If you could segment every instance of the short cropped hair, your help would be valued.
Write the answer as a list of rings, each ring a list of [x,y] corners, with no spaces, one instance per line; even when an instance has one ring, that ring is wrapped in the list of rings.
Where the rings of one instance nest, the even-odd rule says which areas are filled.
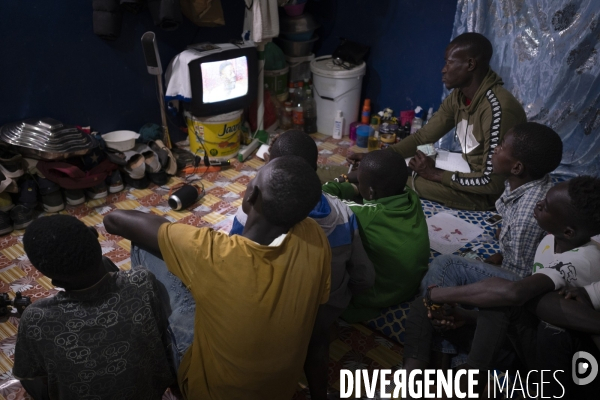
[[[92,268],[98,265],[102,258],[102,253],[99,241],[83,222],[72,216],[64,215],[53,215],[36,219],[26,229],[23,240],[24,249],[32,265],[45,275],[52,278],[57,274],[63,275],[78,274],[83,270]]]
[[[573,210],[575,212],[575,216],[580,222],[584,222],[585,226],[589,229],[592,236],[600,233],[600,179],[595,177],[587,176],[579,176],[568,181],[568,192]]]
[[[563,144],[559,135],[552,129],[545,125],[534,122],[526,122],[513,127],[512,157],[524,164],[526,170],[533,179],[539,179],[555,170],[560,164],[562,158]]]
[[[493,53],[493,48],[491,43],[484,35],[474,32],[468,32],[460,35],[453,39],[449,44],[466,49],[468,55],[478,60],[482,65],[482,67],[488,67],[490,63]]]
[[[222,63],[221,63],[219,67],[219,73],[222,74],[224,69],[229,66],[233,68],[233,64],[231,62],[227,61]]]
[[[367,178],[369,186],[378,189],[381,197],[386,197],[403,193],[408,177],[408,170],[405,159],[399,153],[389,150],[381,150],[367,153],[360,162],[361,179]]]
[[[318,149],[314,140],[307,134],[300,130],[288,130],[279,136],[269,151],[271,161],[272,160],[281,156],[292,155],[298,156],[304,159],[313,169],[317,169],[318,153]]]
[[[263,196],[263,202],[264,216],[271,224],[290,228],[307,217],[310,212],[321,199],[321,186],[320,181],[314,169],[301,157],[288,155],[276,158],[267,164],[271,169],[267,187],[268,195]]]

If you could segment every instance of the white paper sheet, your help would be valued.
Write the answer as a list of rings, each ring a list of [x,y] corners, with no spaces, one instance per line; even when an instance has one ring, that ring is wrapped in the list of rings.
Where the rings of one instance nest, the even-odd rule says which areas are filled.
[[[451,254],[459,250],[471,241],[483,233],[484,230],[479,226],[472,224],[450,214],[441,212],[428,218],[427,221],[431,250],[432,249],[442,254]]]
[[[436,160],[436,167],[448,171],[453,171],[464,172],[466,173],[471,172],[469,165],[462,157],[462,153],[456,153],[438,149]]]

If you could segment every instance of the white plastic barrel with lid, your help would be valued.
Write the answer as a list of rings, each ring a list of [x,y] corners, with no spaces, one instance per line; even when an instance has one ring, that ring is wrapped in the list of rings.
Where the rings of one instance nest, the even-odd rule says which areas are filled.
[[[343,135],[349,135],[349,125],[358,120],[359,107],[362,81],[366,71],[366,64],[363,62],[359,65],[351,69],[346,69],[341,66],[335,65],[330,55],[317,58],[310,63],[311,71],[313,75],[313,82],[317,112],[317,124],[318,132],[327,135],[331,135],[333,131],[333,125],[337,110],[341,110],[345,120]]]

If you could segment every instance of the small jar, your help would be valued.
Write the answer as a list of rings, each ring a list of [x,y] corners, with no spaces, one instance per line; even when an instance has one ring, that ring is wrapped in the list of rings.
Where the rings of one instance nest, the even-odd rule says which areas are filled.
[[[385,149],[396,143],[396,134],[394,133],[385,133],[380,135],[380,145],[381,149]]]

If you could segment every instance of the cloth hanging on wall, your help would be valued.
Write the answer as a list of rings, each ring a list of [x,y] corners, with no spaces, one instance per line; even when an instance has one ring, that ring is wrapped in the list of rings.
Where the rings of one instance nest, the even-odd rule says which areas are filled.
[[[466,32],[478,32],[486,36],[492,43],[494,50],[491,67],[503,78],[506,87],[523,105],[529,120],[548,125],[558,132],[564,143],[563,159],[558,171],[568,175],[585,174],[600,176],[600,54],[600,1],[594,0],[458,0],[452,38]]]
[[[279,36],[279,23],[278,4],[277,0],[245,0],[246,8],[244,23],[244,32],[250,31],[250,39],[256,43],[264,41]]]

